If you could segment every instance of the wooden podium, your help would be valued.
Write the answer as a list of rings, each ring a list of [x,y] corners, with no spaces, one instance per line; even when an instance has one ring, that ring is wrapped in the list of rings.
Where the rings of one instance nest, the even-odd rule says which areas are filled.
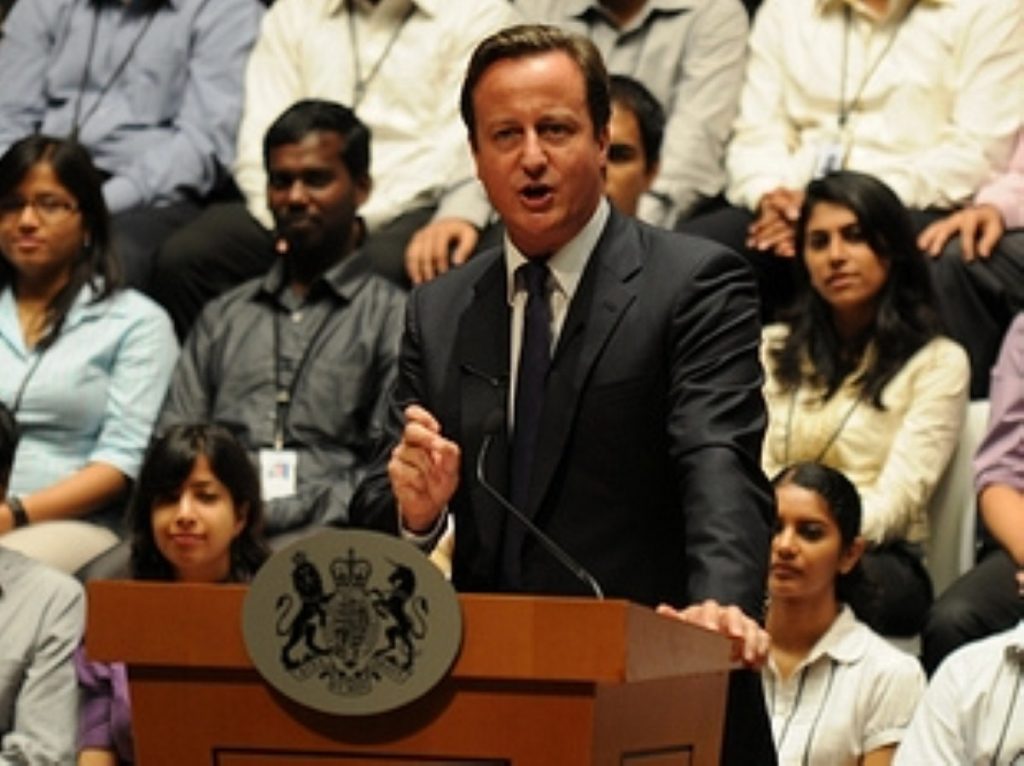
[[[423,698],[394,712],[368,717],[337,717],[303,708],[271,689],[254,670],[244,645],[240,618],[245,587],[96,581],[88,585],[89,613],[86,646],[91,659],[125,662],[129,668],[138,762],[143,766],[273,766],[511,764],[526,766],[718,764],[731,644],[726,639],[623,601],[461,595],[464,624],[463,647],[449,676]]]

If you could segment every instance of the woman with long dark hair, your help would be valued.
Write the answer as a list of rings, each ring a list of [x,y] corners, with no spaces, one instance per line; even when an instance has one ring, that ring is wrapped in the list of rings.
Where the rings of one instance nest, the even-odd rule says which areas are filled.
[[[816,463],[801,463],[785,468],[774,480],[778,518],[772,541],[766,628],[773,639],[769,660],[761,674],[781,766],[887,766],[924,688],[924,674],[916,659],[889,644],[858,619],[856,610],[870,602],[872,592],[862,569],[861,504],[856,488],[841,472]]]
[[[217,425],[185,424],[172,427],[148,449],[128,512],[132,543],[131,568],[135,579],[196,583],[249,582],[268,555],[263,538],[263,512],[258,475],[245,450],[227,429]],[[112,766],[134,762],[130,702],[124,665],[89,662],[80,649],[75,659],[82,694],[78,766]]]
[[[177,356],[177,346],[169,320],[158,306],[134,291],[121,289],[117,266],[112,253],[109,218],[102,192],[102,181],[85,149],[69,140],[33,135],[14,144],[0,159],[0,366],[0,399],[13,411],[22,431],[7,499],[0,504],[0,543],[70,572],[117,543],[123,498],[138,469]]]
[[[873,177],[847,171],[827,175],[808,185],[797,228],[798,303],[785,322],[765,328],[763,349],[769,422],[762,454],[763,467],[770,476],[791,462],[820,462],[842,470],[858,487],[864,506],[862,533],[868,544],[865,563],[882,585],[877,612],[870,624],[885,635],[913,635],[919,631],[932,598],[929,576],[922,564],[922,544],[927,535],[926,505],[955,447],[964,417],[969,378],[967,358],[960,346],[942,336],[924,255],[918,250],[909,216],[893,191]]]

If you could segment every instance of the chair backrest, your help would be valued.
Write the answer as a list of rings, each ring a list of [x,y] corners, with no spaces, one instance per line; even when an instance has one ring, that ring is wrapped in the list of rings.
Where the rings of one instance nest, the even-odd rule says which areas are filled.
[[[970,401],[959,442],[929,504],[930,533],[926,551],[926,563],[937,596],[958,577],[974,565],[975,551],[976,504],[972,463],[976,451],[988,428],[989,400]]]

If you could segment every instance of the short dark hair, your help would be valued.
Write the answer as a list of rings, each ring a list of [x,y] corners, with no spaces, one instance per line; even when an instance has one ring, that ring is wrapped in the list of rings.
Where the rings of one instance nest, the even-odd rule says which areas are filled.
[[[645,156],[645,166],[648,171],[660,162],[666,119],[664,110],[661,104],[645,86],[637,80],[629,76],[616,74],[610,76],[610,98],[613,105],[620,105],[634,115],[640,130],[640,136]]]
[[[161,499],[177,496],[199,456],[206,457],[214,476],[228,489],[236,508],[246,507],[247,511],[244,527],[231,544],[229,579],[234,582],[245,582],[251,579],[269,554],[263,538],[263,509],[257,472],[245,449],[227,429],[219,425],[198,423],[172,426],[150,445],[143,463],[128,510],[128,522],[132,540],[132,573],[135,578],[146,580],[174,580],[174,569],[157,547],[152,530],[151,518],[154,507]]]
[[[332,132],[338,134],[343,140],[341,159],[352,178],[360,181],[369,180],[371,131],[356,115],[351,109],[339,103],[321,99],[305,99],[295,103],[278,116],[265,133],[263,145],[264,168],[269,170],[271,150],[283,145],[298,143],[309,134],[317,132]]]
[[[601,54],[593,43],[585,37],[569,33],[552,26],[536,24],[512,26],[497,32],[484,39],[474,51],[469,62],[461,91],[460,106],[462,117],[468,131],[471,143],[476,144],[475,109],[473,95],[480,79],[488,68],[499,61],[533,56],[553,52],[563,52],[577,64],[584,78],[588,110],[596,137],[606,128],[610,115],[609,79]]]
[[[909,213],[893,190],[874,176],[851,171],[838,171],[812,181],[807,187],[795,230],[797,302],[783,317],[790,331],[783,345],[770,352],[777,377],[787,390],[798,388],[806,378],[805,360],[809,358],[813,368],[813,381],[824,386],[826,398],[831,397],[860,362],[858,357],[850,355],[834,328],[829,305],[813,288],[803,254],[808,223],[815,207],[824,202],[846,208],[854,214],[865,240],[875,253],[888,264],[888,275],[879,295],[875,321],[864,341],[873,343],[876,351],[867,368],[857,381],[865,398],[878,408],[883,408],[881,394],[885,387],[917,351],[941,332],[941,322],[934,307],[936,303],[925,255],[919,250]]]
[[[834,468],[815,462],[800,462],[782,469],[772,480],[772,485],[777,488],[788,484],[814,492],[821,497],[829,514],[839,529],[842,550],[847,550],[860,533],[862,518],[862,502],[857,488],[844,473]],[[863,619],[870,615],[875,606],[876,589],[869,580],[859,559],[848,573],[837,575],[835,582],[835,592],[838,600],[848,604]]]
[[[96,293],[94,301],[105,300],[121,286],[120,267],[113,253],[109,213],[102,192],[103,181],[88,152],[82,145],[72,140],[34,133],[12,144],[0,159],[0,198],[9,197],[34,167],[49,164],[60,183],[70,192],[80,212],[86,237],[79,257],[74,264],[69,282],[51,300],[47,308],[47,333],[38,343],[39,348],[46,348],[57,338],[66,315],[83,285],[89,284]],[[0,288],[12,283],[16,277],[14,267],[5,259],[0,259]]]
[[[20,431],[13,413],[6,404],[0,401],[0,498],[6,495],[7,489],[20,435]]]

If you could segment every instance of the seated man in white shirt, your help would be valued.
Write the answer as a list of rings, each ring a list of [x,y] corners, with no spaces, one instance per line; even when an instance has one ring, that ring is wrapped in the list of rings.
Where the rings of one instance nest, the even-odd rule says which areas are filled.
[[[945,211],[968,201],[990,174],[1006,163],[1020,120],[1024,78],[1021,7],[1018,0],[765,0],[754,20],[746,80],[740,101],[740,112],[726,156],[728,179],[726,196],[730,206],[680,224],[681,229],[713,238],[743,252],[759,275],[766,317],[788,302],[796,216],[807,181],[829,170],[848,169],[874,175],[895,190],[922,228]]]
[[[455,237],[457,256],[475,247],[478,230],[487,223],[491,208],[475,179],[458,112],[459,79],[473,46],[485,36],[519,18],[505,0],[276,0],[268,11],[248,65],[234,178],[246,201],[214,205],[164,244],[157,256],[154,294],[170,315],[182,339],[206,301],[236,285],[267,272],[272,260],[273,223],[266,207],[262,139],[272,121],[296,101],[315,98],[339,102],[353,109],[373,135],[373,190],[361,212],[368,231],[363,247],[377,272],[402,285],[408,285],[405,260],[411,237],[420,232],[418,246],[449,250]]]
[[[931,681],[896,753],[895,766],[919,766],[977,764],[994,764],[1016,766],[1024,761],[1024,621],[1012,629],[962,647],[944,661]]]

